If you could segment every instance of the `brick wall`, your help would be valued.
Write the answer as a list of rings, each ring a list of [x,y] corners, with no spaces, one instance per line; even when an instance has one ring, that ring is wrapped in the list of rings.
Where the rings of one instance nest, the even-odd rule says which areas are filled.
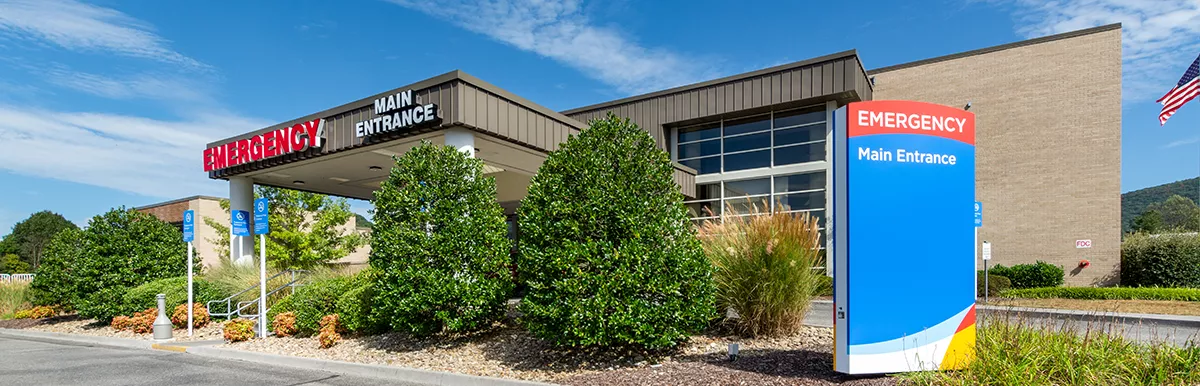
[[[137,209],[141,212],[150,214],[165,222],[172,223],[182,223],[184,211],[189,210],[190,201],[180,201],[174,203],[147,208]]]
[[[977,117],[977,194],[984,207],[984,223],[979,238],[993,243],[993,263],[1009,265],[1043,260],[1063,267],[1067,271],[1066,284],[1076,286],[1116,284],[1119,277],[1121,138],[1121,29],[1108,28],[1085,34],[928,63],[875,72],[874,100],[907,99],[961,107],[970,102]],[[1075,240],[1092,239],[1092,249],[1076,249]],[[1078,261],[1085,258],[1093,262],[1090,268],[1077,270]]]

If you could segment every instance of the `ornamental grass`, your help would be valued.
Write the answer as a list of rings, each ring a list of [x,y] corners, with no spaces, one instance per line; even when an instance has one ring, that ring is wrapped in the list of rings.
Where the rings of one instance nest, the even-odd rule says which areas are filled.
[[[804,212],[787,213],[787,207],[779,204],[773,212],[764,201],[761,205],[754,205],[749,213],[743,214],[731,207],[727,208],[718,221],[707,221],[700,226],[699,236],[706,254],[714,266],[714,280],[718,289],[718,306],[723,310],[732,309],[738,316],[733,322],[741,332],[750,336],[780,336],[793,334],[798,331],[824,276],[819,264],[823,261],[823,252],[820,248],[819,219]]]

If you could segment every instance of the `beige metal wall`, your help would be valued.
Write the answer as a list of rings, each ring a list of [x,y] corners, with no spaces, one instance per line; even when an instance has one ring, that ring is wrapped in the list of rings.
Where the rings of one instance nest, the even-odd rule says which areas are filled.
[[[748,114],[773,107],[784,108],[791,104],[816,104],[832,99],[844,101],[871,100],[872,90],[855,51],[841,53],[706,82],[566,111],[563,113],[584,122],[603,117],[610,112],[619,117],[626,117],[651,133],[659,146],[665,149],[669,143],[663,126],[692,120],[712,119],[728,115]]]
[[[873,71],[876,100],[907,99],[961,107],[970,102],[977,117],[977,196],[983,204],[984,218],[979,238],[993,243],[993,263],[1008,265],[1044,260],[1063,267],[1067,271],[1066,284],[1078,286],[1114,284],[1119,277],[1121,138],[1121,31],[1118,25],[1089,30]],[[1076,249],[1075,241],[1092,239],[1092,249]],[[1090,259],[1091,267],[1077,270],[1079,259]]]

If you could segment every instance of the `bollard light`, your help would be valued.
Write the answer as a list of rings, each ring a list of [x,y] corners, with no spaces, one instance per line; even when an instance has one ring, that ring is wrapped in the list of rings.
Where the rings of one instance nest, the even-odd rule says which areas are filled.
[[[729,359],[732,361],[737,359],[738,355],[739,348],[739,344],[737,343],[729,343],[728,347],[728,351]]]
[[[153,338],[156,340],[167,340],[172,339],[173,329],[172,323],[165,314],[165,294],[158,294],[156,298],[158,314],[153,324]]]

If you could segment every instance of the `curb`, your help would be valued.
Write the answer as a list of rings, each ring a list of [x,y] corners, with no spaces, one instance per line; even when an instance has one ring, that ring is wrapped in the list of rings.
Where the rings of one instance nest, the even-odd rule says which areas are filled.
[[[416,384],[443,385],[533,386],[552,384],[528,381],[486,377],[391,366],[364,364],[228,349],[224,349],[201,345],[183,345],[192,342],[179,342],[157,343],[151,340],[141,340],[48,332],[8,329],[0,328],[0,337],[10,337],[31,340],[91,346],[101,346],[150,350],[160,350],[224,360],[235,360],[303,369],[312,369],[345,375],[385,379],[395,381],[402,381]]]
[[[241,350],[200,346],[187,348],[186,352],[190,354],[218,359],[235,360],[295,368],[319,370],[338,374],[387,379],[430,385],[459,385],[520,386],[551,385],[545,383],[468,375],[391,366],[354,363],[274,354],[261,353]]]
[[[151,349],[157,344],[153,341],[149,340],[140,340],[72,334],[51,332],[31,331],[0,328],[0,336],[12,337],[36,340],[87,345],[93,345],[122,348],[147,349]]]
[[[1189,328],[1200,328],[1200,317],[1194,316],[1155,314],[1125,313],[1097,311],[1040,308],[1001,306],[977,304],[977,310],[984,311],[986,315],[1017,317],[1025,316],[1030,317],[1070,319],[1080,321],[1112,321],[1127,324],[1137,324]],[[832,304],[832,300],[813,300],[814,304]]]

